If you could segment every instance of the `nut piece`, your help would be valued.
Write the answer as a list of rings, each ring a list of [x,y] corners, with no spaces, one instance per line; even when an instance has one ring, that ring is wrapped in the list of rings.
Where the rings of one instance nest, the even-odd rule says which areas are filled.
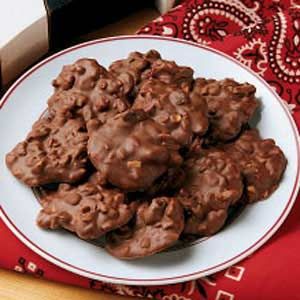
[[[247,189],[248,192],[251,193],[255,193],[255,191],[256,191],[254,186],[248,186]]]
[[[170,120],[171,118],[171,122],[175,123],[179,123],[180,122],[182,118],[181,115],[177,114],[173,114],[172,116],[171,114]]]
[[[127,162],[127,166],[130,168],[141,168],[142,164],[141,161],[135,160],[131,161],[129,161]]]

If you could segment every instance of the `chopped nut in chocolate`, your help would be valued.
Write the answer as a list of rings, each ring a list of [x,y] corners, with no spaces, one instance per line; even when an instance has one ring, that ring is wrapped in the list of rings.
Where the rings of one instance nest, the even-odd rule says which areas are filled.
[[[207,108],[206,101],[194,93],[186,93],[181,89],[175,86],[164,83],[156,79],[151,79],[143,82],[133,105],[133,109],[142,109],[147,112],[155,121],[168,128],[175,140],[182,146],[186,146],[191,145],[194,135],[202,135],[206,132],[208,127]],[[198,97],[197,101],[193,100]]]
[[[42,198],[41,201],[43,207],[38,216],[37,223],[41,228],[50,229],[64,228],[75,233],[82,239],[96,239],[102,236],[107,232],[126,224],[133,217],[137,203],[126,204],[125,200],[126,198],[125,194],[116,189],[106,189],[91,182],[87,182],[77,186],[72,186],[68,184],[60,184],[58,190]]]
[[[261,139],[257,130],[253,129],[251,130],[247,130],[234,142],[230,144],[226,144],[223,148],[230,157],[239,165],[246,180],[248,198],[249,202],[253,202],[267,198],[273,191],[277,188],[287,164],[286,158],[281,150],[272,139]]]
[[[156,50],[151,50],[144,54],[137,52],[133,52],[129,54],[128,58],[115,61],[110,65],[109,69],[112,73],[117,74],[120,76],[124,74],[129,74],[132,78],[134,85],[139,84],[142,79],[144,73],[148,73],[152,65],[156,60],[160,59],[160,55]]]
[[[184,66],[179,66],[173,61],[169,61],[161,59],[157,59],[159,60],[154,61],[151,67],[150,71],[149,76],[145,76],[145,77],[157,79],[160,81],[169,85],[175,85],[185,90],[189,88],[193,80],[193,74],[194,72],[192,68]]]
[[[215,141],[227,141],[236,137],[240,132],[243,126],[250,120],[258,106],[258,102],[255,97],[255,92],[256,90],[254,86],[248,83],[241,84],[231,79],[227,79],[219,81],[212,79],[196,78],[193,88],[193,91],[201,96],[206,100],[208,108],[208,113],[211,131],[208,139]],[[196,97],[195,101],[197,104],[198,100]]]
[[[185,164],[186,166],[187,178],[179,194],[181,203],[187,212],[187,217],[184,230],[184,233],[205,236],[214,234],[221,229],[227,218],[227,211],[229,207],[237,202],[241,198],[243,190],[243,186],[241,174],[238,165],[223,152],[214,150],[209,150],[204,153],[202,157],[188,159]]]
[[[23,142],[19,143],[12,151],[7,154],[6,158],[6,162],[13,175],[26,184],[32,187],[52,183],[57,183],[61,182],[72,183],[82,179],[86,174],[86,167],[88,159],[87,154],[87,146],[88,136],[85,130],[85,125],[81,119],[64,119],[58,118],[43,117],[34,124],[31,131]]]
[[[133,259],[141,257],[148,256],[163,250],[173,245],[178,239],[183,229],[184,225],[183,210],[179,201],[175,198],[160,197],[152,200],[150,204],[146,203],[143,203],[138,207],[135,221],[133,225],[127,225],[110,233],[106,237],[106,249],[113,255],[119,258],[126,259]]]
[[[82,116],[86,122],[95,119],[102,124],[109,118],[119,113],[124,111],[130,107],[129,100],[127,96],[128,91],[121,80],[101,66],[93,59],[81,59],[71,65],[65,66],[59,76],[53,81],[53,85],[56,89],[54,95],[48,100],[48,108],[50,113],[59,113],[61,114],[73,112]]]
[[[122,189],[129,191],[142,191],[150,188],[154,181],[163,174],[170,168],[179,166],[182,162],[182,157],[178,154],[179,147],[173,139],[166,128],[149,118],[143,119],[146,114],[142,111],[131,111],[118,115],[114,118],[108,120],[106,124],[90,131],[88,146],[88,153],[91,161],[97,170],[106,178],[108,182]]]

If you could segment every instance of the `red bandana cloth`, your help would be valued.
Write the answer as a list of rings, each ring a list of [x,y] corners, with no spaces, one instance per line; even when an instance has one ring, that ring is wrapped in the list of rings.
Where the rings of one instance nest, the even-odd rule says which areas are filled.
[[[299,128],[300,124],[300,0],[283,1],[225,0],[193,0],[185,2],[165,15],[160,17],[142,28],[138,33],[176,37],[197,42],[225,52],[252,69],[266,80],[277,92],[287,105]],[[48,262],[33,252],[18,240],[0,220],[0,266],[6,268],[48,279],[118,294],[167,300],[211,299],[216,300],[251,299],[300,299],[300,288],[299,284],[300,270],[300,200],[299,196],[295,205],[285,223],[270,241],[250,257],[226,270],[205,278],[174,285],[164,286],[141,287],[114,285],[88,279],[68,272]]]

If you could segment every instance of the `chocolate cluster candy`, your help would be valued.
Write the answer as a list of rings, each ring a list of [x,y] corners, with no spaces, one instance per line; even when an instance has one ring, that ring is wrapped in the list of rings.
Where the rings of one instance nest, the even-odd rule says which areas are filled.
[[[116,61],[110,65],[109,70],[120,78],[125,85],[129,86],[133,81],[134,85],[130,91],[135,95],[140,87],[140,83],[151,78],[158,80],[169,85],[174,85],[185,89],[189,87],[193,81],[193,69],[189,67],[177,65],[174,61],[170,61],[162,59],[159,53],[153,49],[144,54],[137,52],[130,53],[128,58]],[[126,73],[127,78],[124,77]],[[128,74],[130,78],[128,78]]]
[[[153,78],[158,80],[169,85],[175,85],[183,89],[187,89],[192,84],[193,80],[193,76],[194,70],[189,67],[183,66],[179,66],[173,61],[169,61],[160,59],[155,61],[152,65],[149,73],[145,77]]]
[[[110,119],[107,123],[102,126],[96,127],[90,130],[90,135],[88,145],[88,152],[92,163],[111,184],[128,191],[142,191],[150,188],[155,179],[162,175],[170,168],[175,168],[181,165],[182,161],[182,157],[178,153],[179,147],[169,134],[168,130],[148,117],[144,111],[129,111]]]
[[[136,203],[126,204],[126,195],[116,189],[106,189],[92,182],[87,182],[77,186],[72,186],[68,184],[60,184],[57,191],[51,193],[43,198],[41,202],[43,207],[37,218],[37,222],[40,227],[47,229],[52,229],[63,228],[76,233],[81,239],[96,239],[102,236],[106,233],[127,223],[132,217],[135,211]]]
[[[149,113],[154,120],[168,129],[176,141],[183,146],[188,146],[192,143],[194,136],[201,136],[205,134],[208,128],[207,106],[205,100],[200,97],[196,94],[187,92],[176,86],[167,84],[157,79],[150,79],[143,82],[133,105],[133,109],[141,109]],[[197,97],[197,102],[193,99]]]
[[[275,143],[273,139],[264,139],[260,138],[258,130],[254,129],[244,131],[238,139],[232,143],[224,145],[223,148],[226,152],[240,167],[242,174],[243,174],[247,184],[247,193],[249,202],[254,202],[266,198],[277,188],[286,167],[287,161],[282,151]]]
[[[34,124],[31,131],[23,142],[19,143],[6,157],[6,162],[13,175],[26,184],[30,186],[36,186],[59,182],[72,183],[79,181],[86,175],[88,158],[87,155],[87,148],[88,136],[86,131],[84,122],[79,119],[67,119],[43,117]]]
[[[119,258],[126,259],[132,259],[140,257],[148,256],[163,250],[173,245],[178,239],[183,229],[184,225],[183,210],[178,200],[174,198],[161,197],[153,199],[150,203],[142,203],[137,210],[135,219],[132,225],[130,224],[115,231],[108,234],[106,238],[106,249],[113,255]]]
[[[81,59],[71,65],[65,66],[59,76],[53,81],[53,85],[56,89],[56,93],[48,100],[48,105],[49,112],[53,114],[65,114],[66,112],[80,114],[88,124],[89,120],[96,119],[103,124],[111,117],[128,109],[130,105],[128,97],[128,89],[120,79],[100,65],[93,59]]]
[[[211,235],[221,229],[225,222],[227,217],[228,208],[233,205],[241,198],[243,190],[242,176],[238,165],[229,157],[223,152],[214,149],[205,151],[201,157],[191,158],[187,160],[185,164],[187,177],[179,194],[180,201],[187,213],[187,215],[184,232],[188,234],[194,234],[204,236]]]
[[[255,97],[255,87],[248,83],[239,83],[231,79],[218,80],[201,78],[194,79],[193,68],[178,65],[173,61],[163,59],[157,51],[151,50],[146,53],[132,52],[127,58],[114,61],[107,69],[91,58],[84,58],[64,67],[53,83],[54,91],[47,103],[47,111],[33,126],[27,137],[6,155],[6,164],[14,176],[30,187],[39,187],[41,207],[37,220],[37,225],[44,229],[67,229],[86,241],[104,237],[105,248],[110,254],[120,259],[135,259],[155,254],[187,239],[213,235],[234,217],[235,212],[243,206],[266,198],[278,187],[287,163],[285,156],[272,139],[261,139],[256,129],[250,129],[249,123],[260,103]]]
[[[247,124],[253,115],[258,106],[258,102],[255,97],[256,88],[252,85],[248,83],[241,84],[231,79],[227,79],[219,81],[212,79],[199,78],[195,80],[194,87],[194,92],[202,96],[207,103],[211,131],[209,137],[210,140],[224,142],[235,138],[240,132],[245,124]]]
[[[55,87],[56,91],[64,90],[68,90],[72,89],[74,91],[78,91],[84,93],[93,90],[96,84],[99,79],[107,74],[107,70],[103,67],[99,65],[95,59],[82,58],[84,59],[80,59],[73,64],[64,66],[61,72],[56,79],[53,80],[52,85]]]
[[[160,55],[156,50],[151,50],[144,54],[139,52],[133,52],[129,54],[128,58],[115,61],[110,65],[109,69],[112,73],[122,77],[126,74],[129,74],[132,80],[133,84],[132,88],[140,83],[144,77],[146,77],[150,70],[153,63],[157,60],[161,59]],[[131,80],[129,79],[127,83]]]

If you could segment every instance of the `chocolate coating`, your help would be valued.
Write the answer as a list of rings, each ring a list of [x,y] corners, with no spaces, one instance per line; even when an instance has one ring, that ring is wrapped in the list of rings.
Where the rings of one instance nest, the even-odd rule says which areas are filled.
[[[184,233],[204,236],[211,235],[220,230],[226,221],[228,208],[239,200],[243,191],[243,186],[241,174],[237,164],[223,152],[214,150],[208,150],[199,158],[192,158],[186,161],[186,166],[187,178],[185,183],[179,194],[181,203],[187,212],[187,217],[184,230]]]
[[[169,247],[177,241],[183,229],[184,223],[183,210],[180,204],[176,198],[161,197],[153,199],[150,204],[146,203],[143,203],[137,208],[136,219],[133,225],[126,226],[106,235],[106,249],[112,255],[122,259],[133,259],[152,255]]]
[[[149,196],[149,195],[153,197],[154,196],[163,195],[165,196],[174,194],[174,192],[178,191],[182,186],[184,182],[186,176],[185,172],[183,168],[179,167],[180,168],[171,168],[167,170],[167,172],[153,182],[152,186],[146,190],[146,195]]]
[[[83,112],[83,108],[88,104],[89,98],[83,94],[83,93],[71,90],[63,90],[55,92],[49,99],[48,102],[48,112],[50,116],[54,117],[58,117],[67,119],[75,117],[82,117]]]
[[[87,182],[78,186],[72,186],[68,184],[60,184],[58,191],[51,193],[40,200],[43,207],[38,216],[37,223],[40,227],[47,229],[53,229],[64,228],[75,233],[82,239],[97,239],[109,231],[117,228],[127,223],[133,215],[136,207],[136,203],[126,204],[125,194],[116,189],[106,189],[91,182]]]
[[[255,92],[256,90],[254,86],[248,83],[240,84],[231,79],[226,79],[219,81],[212,79],[197,78],[195,81],[193,88],[194,92],[200,95],[206,100],[208,108],[208,113],[210,124],[210,134],[209,139],[216,141],[227,141],[232,139],[239,134],[243,126],[250,120],[258,106],[258,103],[255,97]]]
[[[151,79],[143,82],[133,105],[133,109],[141,109],[147,112],[157,122],[168,129],[175,140],[182,146],[188,146],[192,142],[194,135],[202,135],[206,132],[208,127],[207,108],[206,101],[194,93],[186,93],[181,89],[176,86],[167,84],[155,79]],[[192,105],[192,101],[197,104],[196,105]],[[197,101],[194,100],[198,97]]]
[[[97,82],[95,88],[90,92],[88,105],[84,107],[83,112],[83,116],[87,124],[88,129],[89,127],[89,121],[96,118],[97,121],[101,124],[105,123],[108,119],[114,116],[119,113],[126,111],[130,106],[130,104],[125,93],[123,83],[115,77],[109,73],[104,77],[100,78]]]
[[[143,74],[148,70],[150,70],[152,63],[160,58],[160,54],[155,50],[151,50],[144,54],[139,52],[133,52],[129,54],[128,58],[115,61],[110,65],[109,70],[113,73],[118,75],[125,76],[122,74],[129,74],[133,81],[133,85],[138,85],[143,78]],[[126,85],[131,80],[129,79],[123,81]]]
[[[223,147],[228,155],[239,165],[247,183],[247,191],[249,202],[254,202],[266,198],[277,188],[286,167],[287,161],[282,151],[275,143],[273,139],[260,139],[259,132],[255,129],[254,129],[244,131],[236,141]]]
[[[53,80],[52,85],[55,87],[56,91],[63,90],[71,90],[69,89],[80,91],[89,91],[93,90],[99,78],[107,74],[107,70],[103,67],[99,65],[95,59],[84,58],[77,60],[74,64],[64,66],[57,78]]]
[[[119,115],[109,120],[102,126],[91,129],[88,145],[88,150],[89,156],[93,164],[110,183],[125,190],[132,191],[140,191],[145,190],[151,186],[153,182],[170,168],[177,167],[182,163],[182,159],[178,152],[178,146],[165,128],[147,117],[145,113],[141,111],[131,111]]]
[[[30,186],[36,186],[56,182],[62,182],[73,183],[81,179],[86,175],[87,153],[87,142],[88,138],[83,121],[80,119],[67,119],[44,117],[36,122],[33,126],[31,131],[25,140],[17,145],[12,151],[7,154],[6,159],[6,163],[13,175],[26,184]]]
[[[193,74],[194,72],[192,68],[184,66],[177,65],[174,61],[170,61],[161,59],[157,59],[159,60],[154,61],[149,72],[144,74],[144,78],[152,78],[157,79],[162,82],[169,85],[175,85],[185,90],[189,88],[193,80]]]

